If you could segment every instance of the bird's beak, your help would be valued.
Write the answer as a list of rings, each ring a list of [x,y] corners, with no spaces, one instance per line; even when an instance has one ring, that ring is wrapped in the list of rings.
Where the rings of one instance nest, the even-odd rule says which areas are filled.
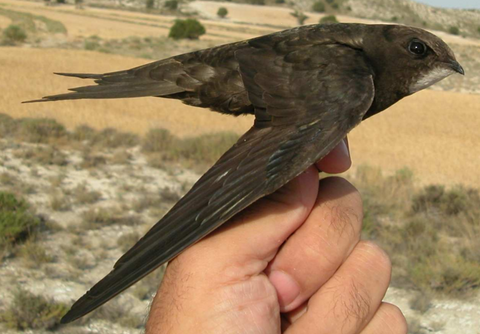
[[[456,61],[454,60],[450,62],[450,65],[453,70],[462,75],[466,75],[465,74],[463,67]]]

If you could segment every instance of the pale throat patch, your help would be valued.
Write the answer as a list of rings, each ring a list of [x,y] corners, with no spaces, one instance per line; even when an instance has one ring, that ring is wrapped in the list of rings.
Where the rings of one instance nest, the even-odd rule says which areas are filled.
[[[436,67],[425,75],[422,76],[415,82],[410,86],[410,93],[414,93],[430,86],[447,77],[455,72],[454,70],[448,68],[442,67]]]

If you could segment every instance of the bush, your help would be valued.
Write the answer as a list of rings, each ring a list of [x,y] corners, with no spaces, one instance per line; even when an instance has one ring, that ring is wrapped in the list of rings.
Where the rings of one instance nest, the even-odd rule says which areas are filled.
[[[43,118],[33,119],[35,118],[25,118],[18,121],[18,125],[16,133],[18,139],[32,143],[48,143],[52,139],[57,139],[66,136],[67,132],[64,126],[53,119]]]
[[[29,237],[40,222],[38,218],[34,217],[28,210],[29,206],[23,199],[19,199],[11,193],[5,192],[0,192],[0,246],[6,246],[25,239]]]
[[[226,17],[228,13],[228,10],[224,7],[220,7],[217,12],[217,15],[222,18]]]
[[[169,0],[165,2],[164,7],[170,10],[176,10],[178,7],[178,1],[176,0]]]
[[[250,4],[257,5],[265,5],[265,0],[248,0],[249,5]]]
[[[463,213],[473,212],[480,204],[480,195],[478,191],[479,190],[466,188],[459,186],[453,188],[447,191],[444,186],[436,185],[431,185],[426,187],[412,199],[412,209],[414,213],[435,211],[450,216],[454,216]]]
[[[284,4],[285,2],[285,0],[275,0],[275,3],[278,4]]]
[[[16,130],[17,124],[16,120],[11,117],[8,115],[0,113],[0,138],[4,138],[13,134]]]
[[[238,134],[227,132],[219,132],[221,133],[207,134],[181,140],[177,143],[176,147],[171,148],[170,154],[175,158],[179,158],[186,159],[195,163],[206,163],[210,164],[214,162],[238,140]]]
[[[3,32],[4,39],[8,42],[13,43],[21,43],[25,41],[27,37],[27,35],[25,31],[20,26],[11,24],[6,28]]]
[[[169,37],[175,39],[197,39],[206,32],[205,28],[198,20],[194,19],[189,19],[183,20],[177,19],[174,24],[171,28],[169,33]]]
[[[68,311],[68,307],[64,304],[55,302],[47,299],[41,296],[37,296],[26,290],[18,289],[14,294],[13,302],[8,309],[0,314],[0,318],[7,328],[18,329],[16,330],[37,329],[53,329],[58,325],[62,316]]]
[[[146,8],[148,9],[152,9],[154,8],[155,0],[146,0]]]
[[[321,13],[325,12],[325,7],[324,3],[320,1],[316,1],[312,6],[312,10],[315,12]]]
[[[296,11],[289,14],[296,18],[299,25],[303,25],[304,23],[309,17],[302,12],[297,10],[294,10]]]
[[[451,26],[449,29],[449,33],[455,35],[459,35],[460,33],[460,32],[459,28],[455,26]]]
[[[142,144],[142,148],[143,152],[151,153],[156,152],[160,152],[168,150],[168,148],[172,146],[173,143],[176,139],[168,130],[164,129],[151,129],[145,136]]]
[[[338,20],[337,20],[335,15],[329,15],[322,17],[319,21],[319,23],[324,24],[338,23]]]

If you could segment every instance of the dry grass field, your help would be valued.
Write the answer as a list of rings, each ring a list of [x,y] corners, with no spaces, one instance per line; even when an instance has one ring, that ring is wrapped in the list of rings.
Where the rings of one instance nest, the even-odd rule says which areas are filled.
[[[145,133],[151,128],[163,127],[181,136],[198,134],[215,131],[244,131],[250,127],[252,121],[244,117],[234,118],[210,112],[204,109],[187,107],[178,101],[155,98],[108,100],[69,101],[53,103],[21,104],[21,101],[37,98],[52,93],[65,91],[70,87],[74,87],[88,83],[81,80],[56,76],[52,72],[84,71],[89,72],[107,72],[137,66],[147,62],[143,60],[87,51],[75,51],[71,50],[3,48],[0,54],[0,70],[5,77],[0,83],[0,87],[5,93],[0,98],[1,111],[15,117],[50,117],[58,120],[69,128],[82,124],[87,124],[97,129],[111,127],[124,131],[131,131],[137,133]],[[7,74],[12,68],[16,73]]]

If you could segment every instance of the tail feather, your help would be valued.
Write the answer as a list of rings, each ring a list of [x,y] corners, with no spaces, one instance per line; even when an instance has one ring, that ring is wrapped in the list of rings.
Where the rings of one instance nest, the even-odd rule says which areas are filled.
[[[71,93],[68,93],[46,96],[44,98],[21,102],[23,103],[30,103],[54,101],[84,99],[97,99],[120,98],[134,97],[157,96],[164,96],[184,92],[185,88],[180,87],[173,81],[162,79],[152,78],[151,71],[159,68],[159,64],[154,63],[149,66],[143,66],[133,69],[102,74],[80,73],[54,73],[57,75],[86,79],[93,79],[97,85],[84,86],[70,89]]]

